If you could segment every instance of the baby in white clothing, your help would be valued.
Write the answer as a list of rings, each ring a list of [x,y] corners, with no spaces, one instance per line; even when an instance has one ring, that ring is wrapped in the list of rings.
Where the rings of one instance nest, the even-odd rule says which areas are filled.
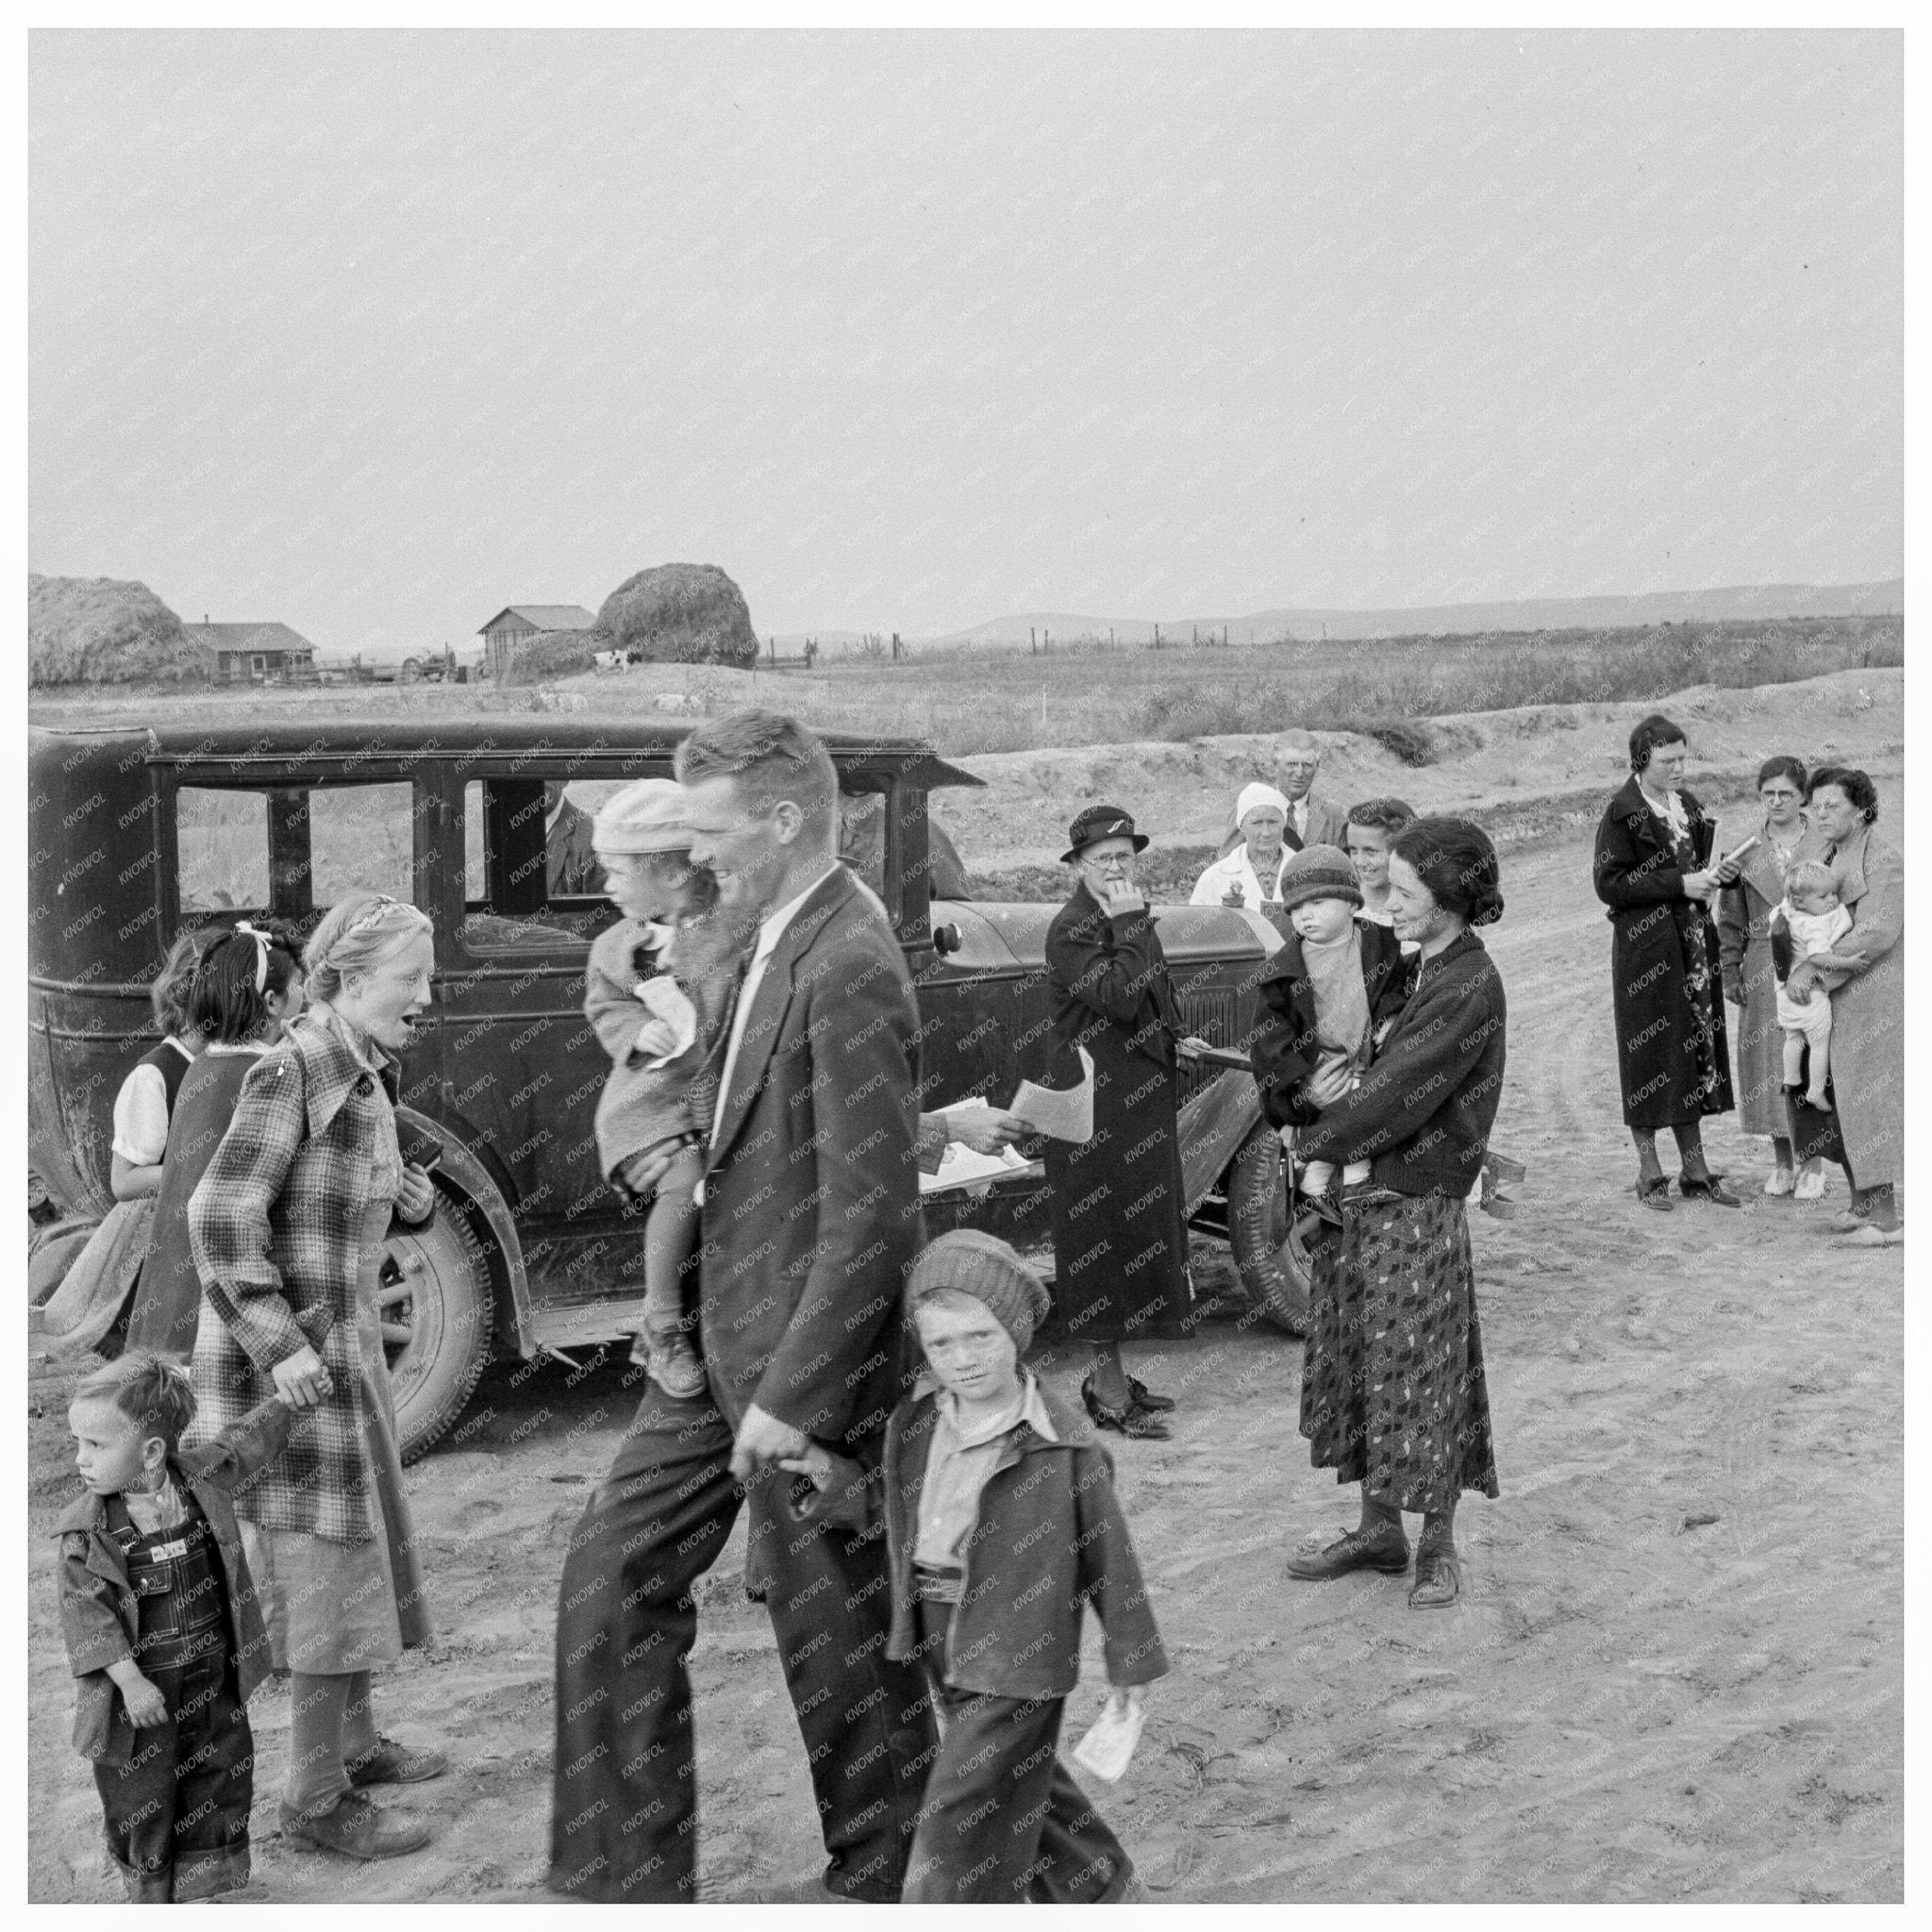
[[[1787,893],[1774,917],[1774,927],[1780,920],[1790,934],[1792,968],[1807,958],[1825,968],[1851,963],[1838,957],[1833,949],[1853,928],[1852,913],[1840,903],[1839,883],[1829,867],[1814,860],[1793,866],[1786,880]],[[1809,1048],[1807,1105],[1824,1108],[1832,1019],[1829,996],[1822,987],[1812,986],[1807,998],[1793,999],[1781,980],[1776,992],[1777,1020],[1783,1030],[1783,1075],[1786,1088],[1796,1088],[1805,1074],[1805,1049]]]

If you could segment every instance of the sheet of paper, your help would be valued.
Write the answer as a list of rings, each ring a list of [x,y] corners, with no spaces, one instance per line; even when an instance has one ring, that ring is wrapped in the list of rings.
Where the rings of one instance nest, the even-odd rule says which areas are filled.
[[[1024,1172],[1035,1166],[1008,1146],[991,1156],[977,1154],[957,1142],[948,1144],[937,1172],[921,1174],[920,1185],[922,1195],[960,1188],[981,1197],[992,1181],[1011,1174]]]
[[[1074,1764],[1108,1783],[1117,1782],[1124,1774],[1144,1724],[1144,1709],[1124,1701],[1117,1706],[1110,1698],[1098,1719],[1072,1753]]]
[[[1074,1089],[1049,1089],[1029,1081],[1022,1081],[1007,1109],[1026,1122],[1037,1132],[1074,1143],[1083,1143],[1092,1138],[1093,1062],[1083,1045],[1075,1048],[1082,1065],[1082,1080]]]

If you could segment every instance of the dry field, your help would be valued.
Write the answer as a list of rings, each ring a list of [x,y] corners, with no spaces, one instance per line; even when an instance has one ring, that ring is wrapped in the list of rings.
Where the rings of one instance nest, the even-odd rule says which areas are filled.
[[[1325,730],[1400,727],[1441,714],[1527,706],[1580,706],[1647,700],[1700,684],[1737,688],[1903,664],[1903,621],[1897,617],[1785,620],[1467,638],[1151,648],[1058,645],[1041,658],[1009,648],[920,647],[901,665],[854,650],[827,651],[811,673],[655,664],[570,677],[534,690],[485,686],[338,688],[272,694],[265,702],[303,718],[367,715],[372,708],[429,717],[568,710],[612,717],[655,716],[658,695],[690,696],[712,713],[753,702],[787,710],[823,727],[926,738],[948,756],[1158,741],[1173,742],[1300,724]],[[260,692],[206,691],[110,695],[35,693],[35,719],[112,716],[192,723],[261,711]]]
[[[1396,1581],[1289,1582],[1283,1557],[1350,1521],[1348,1494],[1310,1469],[1297,1429],[1299,1344],[1224,1316],[1190,1343],[1148,1347],[1132,1366],[1182,1399],[1173,1441],[1117,1445],[1121,1487],[1175,1670],[1155,1691],[1140,1756],[1102,1804],[1160,1901],[1900,1900],[1903,1895],[1902,1254],[1833,1252],[1822,1228],[1843,1188],[1810,1208],[1759,1193],[1769,1153],[1721,1122],[1707,1139],[1746,1198],[1741,1213],[1685,1205],[1667,1221],[1636,1207],[1616,1099],[1605,922],[1589,888],[1590,824],[1618,776],[1631,706],[1591,704],[1444,723],[1458,756],[1411,774],[1412,799],[1475,809],[1504,834],[1507,917],[1487,935],[1510,994],[1509,1070],[1497,1139],[1531,1167],[1517,1220],[1473,1226],[1503,1496],[1464,1506],[1465,1602],[1445,1615],[1410,1613]],[[480,1431],[408,1472],[441,1634],[383,1685],[384,1727],[451,1750],[454,1774],[408,1794],[436,1818],[436,1843],[395,1864],[362,1869],[284,1846],[274,1819],[289,1742],[287,1693],[259,1694],[256,1885],[262,1901],[535,1899],[547,1831],[551,1633],[564,1540],[629,1410],[625,1371],[536,1364],[486,1378]],[[713,1894],[812,1867],[810,1788],[766,1620],[741,1594],[738,1543],[703,1586],[696,1681],[703,1880]],[[990,790],[945,798],[971,866],[1008,874],[1039,863],[1042,820],[1111,790],[1175,847],[1204,842],[1263,743],[1220,741],[975,758]],[[92,1778],[66,1744],[71,1686],[58,1639],[45,1531],[75,1486],[65,1456],[63,1372],[38,1365],[29,1384],[31,1897],[107,1900]],[[1903,677],[1889,670],[1774,690],[1688,691],[1668,705],[1693,734],[1693,788],[1731,801],[1766,751],[1831,752],[1874,771],[1889,827],[1900,824]],[[1341,796],[1396,789],[1379,744],[1337,740],[1329,774]],[[1068,1718],[1082,1728],[1100,1696],[1092,1670]],[[1078,1363],[1041,1358],[1071,1390]]]

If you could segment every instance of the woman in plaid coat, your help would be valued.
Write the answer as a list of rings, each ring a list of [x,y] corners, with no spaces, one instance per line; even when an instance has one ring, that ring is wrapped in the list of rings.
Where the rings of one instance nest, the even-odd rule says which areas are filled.
[[[418,1224],[433,1212],[436,1192],[425,1170],[401,1161],[393,1111],[397,1053],[408,1045],[428,995],[434,945],[429,920],[412,906],[358,891],[325,914],[305,951],[311,1008],[244,1077],[231,1125],[189,1205],[191,1243],[205,1292],[192,1372],[199,1409],[191,1441],[209,1440],[277,1393],[299,1411],[286,1452],[236,1503],[277,1671],[292,1674],[291,1769],[280,1814],[285,1837],[366,1858],[392,1856],[426,1842],[428,1827],[408,1813],[374,1807],[362,1787],[433,1777],[447,1768],[441,1754],[408,1750],[375,1730],[369,1672],[429,1637],[401,1474],[392,1399],[374,1293],[391,1215]]]

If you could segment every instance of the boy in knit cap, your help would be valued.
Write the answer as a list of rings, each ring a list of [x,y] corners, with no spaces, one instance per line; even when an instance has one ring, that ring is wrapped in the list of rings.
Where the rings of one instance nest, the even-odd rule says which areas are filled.
[[[625,916],[594,941],[586,970],[584,1010],[612,1063],[594,1115],[601,1172],[621,1193],[639,1199],[632,1176],[671,1150],[671,1162],[656,1181],[645,1229],[645,1293],[637,1357],[666,1394],[687,1401],[706,1392],[706,1373],[687,1337],[683,1285],[699,1233],[695,1189],[703,1168],[703,1141],[713,1116],[721,1057],[741,958],[752,936],[720,908],[714,878],[690,862],[691,837],[682,789],[671,780],[645,779],[616,792],[597,814],[592,839],[610,896]]]
[[[1305,1082],[1328,1068],[1344,1065],[1357,1076],[1369,1061],[1374,1024],[1391,1019],[1404,981],[1402,953],[1392,930],[1357,917],[1364,901],[1350,860],[1339,847],[1314,844],[1292,856],[1281,874],[1282,897],[1293,937],[1271,961],[1259,988],[1261,1004],[1275,1022],[1257,1041],[1251,1056],[1268,1118],[1278,1129],[1309,1124],[1316,1116],[1299,1095]],[[1319,1223],[1341,1224],[1334,1162],[1309,1161],[1304,1171],[1300,1188],[1308,1212]],[[1341,1171],[1342,1186],[1369,1179],[1370,1161],[1352,1162]]]
[[[944,1725],[906,1871],[906,1903],[1116,1903],[1136,1885],[1131,1861],[1057,1756],[1064,1702],[1077,1682],[1083,1606],[1091,1603],[1104,1625],[1110,1712],[1123,1718],[1168,1666],[1112,1481],[1112,1464],[1085,1414],[1044,1387],[1020,1360],[1049,1304],[1045,1286],[1006,1241],[975,1230],[944,1233],[922,1252],[908,1277],[907,1303],[927,1372],[889,1420],[882,1467],[882,1505],[894,1601],[888,1656],[923,1661]],[[851,1475],[817,1446],[791,1464],[826,1494]]]

